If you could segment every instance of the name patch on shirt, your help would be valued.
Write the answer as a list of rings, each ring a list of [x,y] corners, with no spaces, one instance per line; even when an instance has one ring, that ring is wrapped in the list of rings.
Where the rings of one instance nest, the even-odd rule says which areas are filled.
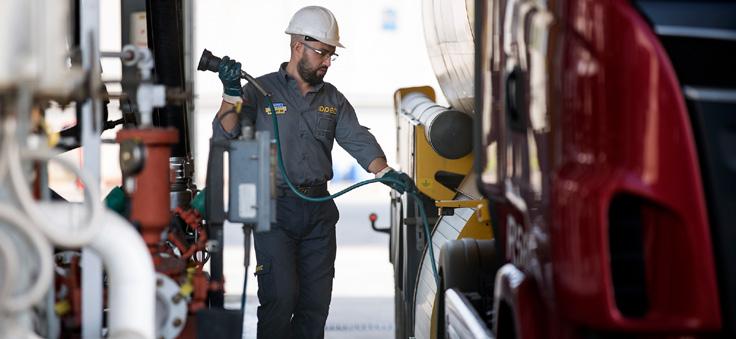
[[[336,108],[331,106],[324,106],[320,105],[318,108],[318,111],[322,113],[336,114]]]
[[[283,103],[273,103],[273,105],[277,115],[281,115],[286,113],[287,111],[287,106]],[[271,115],[271,109],[270,107],[266,107],[265,106],[264,111],[267,115]]]

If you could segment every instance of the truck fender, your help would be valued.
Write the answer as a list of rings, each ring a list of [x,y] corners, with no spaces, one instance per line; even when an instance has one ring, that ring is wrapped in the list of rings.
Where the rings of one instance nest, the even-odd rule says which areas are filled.
[[[515,265],[509,263],[501,267],[496,276],[494,299],[494,326],[493,331],[498,339],[541,339],[547,337],[546,318],[540,308],[544,307],[542,299],[538,296],[536,284],[532,277],[519,270]]]

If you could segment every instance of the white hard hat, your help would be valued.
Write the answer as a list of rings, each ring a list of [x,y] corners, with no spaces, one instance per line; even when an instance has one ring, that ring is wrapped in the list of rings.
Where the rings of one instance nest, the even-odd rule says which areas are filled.
[[[337,47],[345,48],[339,41],[339,31],[337,22],[332,12],[325,8],[320,6],[308,6],[299,10],[294,14],[289,23],[285,33],[290,34],[303,35],[311,37],[326,44]]]

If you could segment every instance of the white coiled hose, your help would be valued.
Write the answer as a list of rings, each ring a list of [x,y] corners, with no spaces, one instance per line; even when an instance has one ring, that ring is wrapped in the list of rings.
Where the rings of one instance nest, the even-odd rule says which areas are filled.
[[[0,183],[4,179],[7,173],[8,168],[7,164],[8,160],[7,161],[8,155],[4,146],[11,142],[15,142],[14,140],[10,140],[9,134],[7,130],[15,126],[7,126],[8,124],[6,122],[4,127],[0,129],[0,142],[2,142],[0,149]]]
[[[38,232],[27,227],[33,223],[23,216],[14,209],[8,206],[0,205],[0,223],[4,223],[16,229],[28,240],[31,246],[36,252],[39,263],[36,267],[26,267],[17,269],[35,270],[30,286],[15,286],[17,282],[10,284],[11,288],[9,293],[4,296],[0,301],[0,309],[9,312],[15,312],[26,310],[43,298],[50,287],[52,282],[54,269],[53,264],[53,255],[52,248],[48,241]],[[19,246],[13,246],[15,250]],[[18,289],[21,290],[19,294]]]
[[[0,232],[0,272],[3,272],[0,276],[0,300],[6,300],[7,297],[13,293],[14,277],[18,276],[18,263],[19,259],[16,247],[8,232]]]
[[[19,204],[25,215],[8,206],[0,205],[0,222],[5,222],[13,226],[28,239],[29,244],[38,255],[39,264],[32,268],[21,267],[17,269],[36,269],[35,276],[30,279],[29,286],[17,286],[17,281],[5,298],[0,299],[0,309],[10,312],[16,312],[28,309],[35,303],[42,299],[51,285],[54,269],[52,247],[48,240],[62,247],[79,248],[89,243],[99,231],[98,221],[103,210],[95,189],[96,183],[88,179],[86,175],[72,163],[64,159],[54,158],[56,154],[48,150],[31,150],[20,152],[20,146],[16,140],[15,121],[10,117],[6,117],[2,126],[4,134],[0,151],[0,183],[4,178],[9,180]],[[40,204],[33,199],[22,165],[24,159],[42,161],[54,161],[77,175],[85,186],[85,203],[86,217],[81,224],[64,224],[64,220],[58,220],[58,216],[51,215],[43,211]],[[59,205],[74,206],[66,203],[53,203]],[[9,173],[9,177],[3,178]]]
[[[100,229],[99,224],[102,208],[97,191],[97,183],[89,179],[84,172],[68,160],[56,157],[57,154],[49,150],[25,150],[21,151],[16,143],[8,143],[4,148],[4,152],[9,153],[7,160],[12,187],[22,208],[40,231],[56,245],[68,248],[79,248],[87,244],[96,236]],[[56,221],[55,216],[47,214],[40,208],[40,204],[34,200],[24,174],[20,159],[42,161],[46,162],[53,161],[75,174],[83,182],[85,199],[84,204],[87,213],[81,225],[74,225],[70,227],[63,227]],[[53,202],[52,204],[68,205],[68,203]]]

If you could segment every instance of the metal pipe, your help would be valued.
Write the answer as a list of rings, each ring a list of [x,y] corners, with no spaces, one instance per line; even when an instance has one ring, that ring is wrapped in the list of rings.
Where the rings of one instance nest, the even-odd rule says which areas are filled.
[[[161,240],[161,234],[169,224],[170,218],[170,194],[169,161],[172,145],[176,144],[179,136],[178,131],[172,128],[167,129],[159,128],[148,128],[146,129],[124,129],[118,132],[116,139],[119,143],[128,140],[136,140],[144,144],[146,148],[146,154],[145,165],[142,171],[134,175],[135,185],[133,189],[125,188],[131,196],[131,220],[139,224],[145,241],[151,248],[156,248]],[[128,181],[129,174],[125,174],[125,181]]]
[[[83,102],[81,116],[81,144],[85,146],[83,150],[85,172],[97,183],[100,179],[100,138],[102,122],[98,113],[102,111],[102,104],[96,92],[99,87],[100,73],[99,33],[100,19],[100,0],[80,0],[79,7],[79,32],[82,66],[86,74],[89,74],[89,90],[93,97]],[[102,316],[103,312],[102,297],[102,264],[100,259],[95,253],[83,248],[81,262],[84,268],[82,272],[82,288],[85,292],[82,301],[82,339],[88,339],[99,338],[102,330]],[[95,193],[99,197],[99,190]]]
[[[460,111],[444,107],[439,105],[423,94],[418,92],[406,94],[402,99],[401,104],[401,112],[411,120],[425,127],[425,135],[432,148],[440,155],[449,159],[458,159],[464,157],[472,151],[472,146],[473,120],[470,115]]]

